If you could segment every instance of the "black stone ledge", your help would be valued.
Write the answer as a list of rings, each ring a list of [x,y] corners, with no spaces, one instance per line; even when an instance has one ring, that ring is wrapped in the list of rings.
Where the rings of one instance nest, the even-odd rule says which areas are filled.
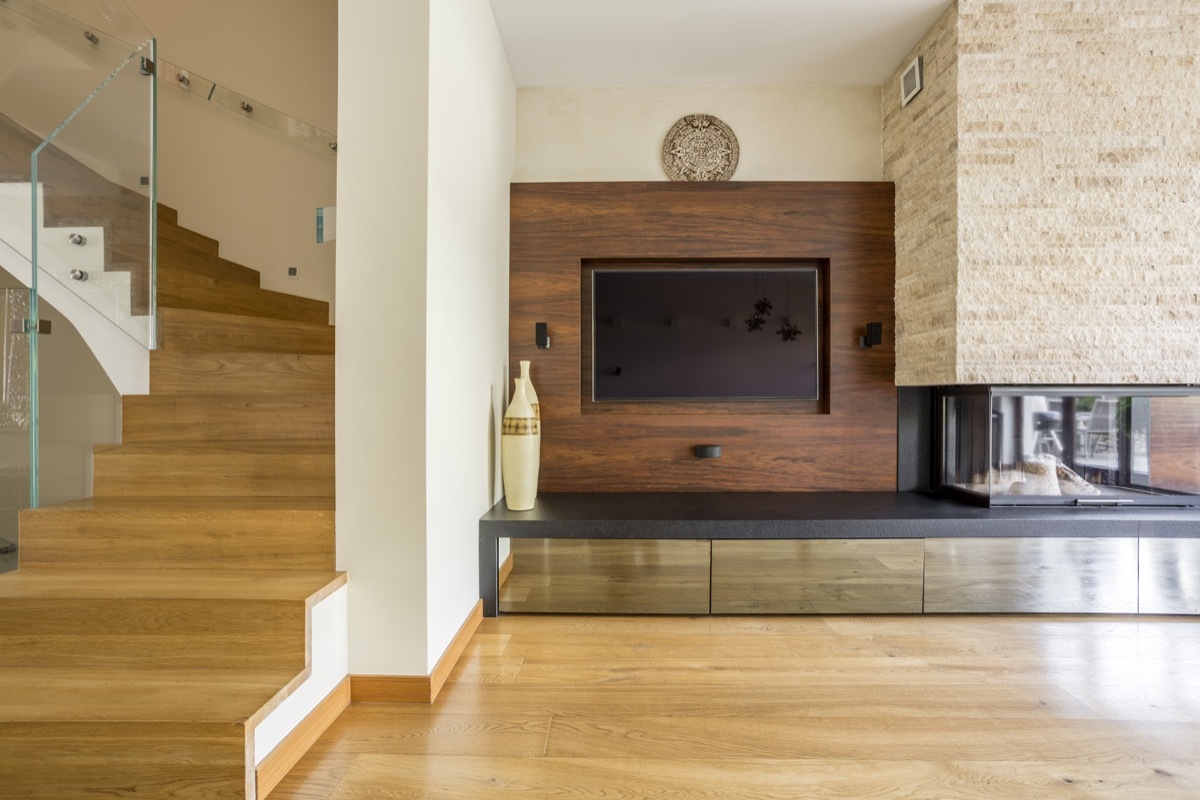
[[[918,492],[678,493],[540,493],[534,510],[510,512],[501,500],[479,520],[480,588],[486,615],[495,616],[497,599],[498,538],[733,539],[1015,537],[1200,537],[1200,507],[1032,506],[986,508]]]
[[[923,493],[888,492],[684,493],[552,493],[539,495],[535,509],[523,512],[507,510],[502,500],[480,519],[480,538],[507,537],[671,539],[882,538],[1041,536],[1167,536],[1200,537],[1200,507],[1035,506],[986,508]]]

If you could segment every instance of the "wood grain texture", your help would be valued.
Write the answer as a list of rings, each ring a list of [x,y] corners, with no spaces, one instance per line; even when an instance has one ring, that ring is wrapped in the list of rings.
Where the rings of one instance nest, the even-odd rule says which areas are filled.
[[[61,569],[107,570],[118,569],[280,569],[313,570],[327,569],[334,560],[334,514],[332,500],[297,502],[298,498],[273,498],[270,503],[237,504],[235,498],[200,497],[184,503],[181,498],[170,497],[170,506],[147,502],[147,498],[137,498],[137,503],[93,502],[83,507],[52,507],[21,510],[21,568],[57,567]]]
[[[350,678],[346,677],[338,685],[285,739],[262,760],[256,769],[257,800],[265,799],[311,747],[350,704]]]
[[[240,282],[231,282],[184,270],[168,268],[158,271],[157,282],[158,302],[164,306],[318,323],[329,323],[329,308],[327,303],[263,289]]]
[[[333,328],[326,324],[271,319],[188,309],[161,308],[159,317],[162,347],[183,352],[260,352],[333,354],[334,340]]]
[[[139,445],[97,446],[94,450],[94,470],[93,489],[97,496],[149,497],[276,496],[314,497],[331,495],[334,475],[333,445],[293,443],[231,443],[216,445]]]
[[[1150,426],[1148,443],[1150,483],[1154,487],[1193,494],[1200,494],[1200,452],[1195,445],[1200,439],[1200,397],[1155,397],[1150,399]]]
[[[237,798],[255,795],[254,727],[310,675],[309,630],[313,606],[347,583],[333,568],[333,335],[326,304],[259,289],[257,272],[221,258],[217,240],[179,226],[174,209],[158,208],[160,349],[151,356],[151,396],[125,399],[122,445],[95,448],[93,499],[22,513],[20,569],[0,576],[0,792],[4,798]],[[104,228],[105,268],[130,271],[134,313],[149,308],[150,207],[144,197],[115,186],[58,151],[46,151],[47,219],[54,224],[94,224]],[[28,163],[27,137],[0,117],[0,174]],[[319,732],[324,723],[289,741],[272,764],[281,773]],[[323,722],[345,705],[322,706]]]
[[[167,350],[151,351],[150,396],[242,393],[248,395],[270,395],[288,398],[313,394],[332,394],[334,390],[334,364],[332,355],[281,354],[277,353],[180,353]]]
[[[921,613],[923,597],[924,541],[919,539],[862,539],[838,540],[713,541],[712,546],[712,613],[822,614]]]
[[[127,444],[172,442],[176,443],[249,440],[254,441],[333,441],[333,394],[307,394],[299,396],[280,393],[274,396],[233,394],[177,395],[143,395],[122,397],[122,441]]]
[[[643,540],[555,539],[510,539],[514,569],[500,592],[499,609],[507,613],[708,614],[709,610],[710,546],[708,540]]]
[[[1133,538],[996,538],[925,539],[925,613],[1138,613],[1138,540]]]
[[[192,275],[250,287],[258,287],[260,280],[259,272],[219,257],[213,253],[194,249],[178,241],[191,233],[185,229],[164,227],[160,224],[160,237],[158,255],[158,268],[163,273],[185,272]]]
[[[516,375],[519,360],[530,360],[543,414],[541,490],[548,491],[892,490],[896,484],[896,393],[893,384],[894,201],[892,184],[878,183],[657,183],[514,184],[511,189],[510,370]],[[697,408],[695,413],[585,413],[581,381],[585,323],[582,310],[582,268],[587,260],[741,259],[803,260],[827,263],[829,391],[819,413],[774,413],[758,407]],[[867,321],[884,322],[885,345],[862,351],[857,343]],[[696,460],[691,453],[696,443],[721,443],[725,449],[722,459]],[[547,322],[553,346],[548,350],[537,349],[532,338],[535,322]]]
[[[485,619],[435,705],[352,705],[278,786],[271,800],[334,800],[396,798],[636,797],[641,798],[937,798],[941,800],[1026,800],[1034,797],[1103,800],[1190,800],[1200,793],[1200,701],[1191,689],[1200,661],[1200,629],[1188,620],[1108,617],[648,617],[644,618],[515,616]]]

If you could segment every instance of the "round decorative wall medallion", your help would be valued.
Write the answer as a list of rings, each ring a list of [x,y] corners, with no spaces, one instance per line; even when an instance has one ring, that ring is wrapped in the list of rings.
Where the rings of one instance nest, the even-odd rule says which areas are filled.
[[[674,124],[664,139],[662,150],[663,167],[668,177],[674,181],[725,181],[730,179],[737,167],[739,156],[739,147],[736,137],[730,127],[716,117],[705,114],[694,114],[683,117]]]

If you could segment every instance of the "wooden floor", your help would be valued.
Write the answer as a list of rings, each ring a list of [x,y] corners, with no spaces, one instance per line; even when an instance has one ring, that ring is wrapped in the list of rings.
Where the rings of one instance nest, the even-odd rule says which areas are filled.
[[[485,620],[434,706],[352,705],[271,795],[271,800],[426,798],[668,798],[675,800],[734,798],[1096,798],[1164,800],[1200,798],[1200,624],[1184,618],[1011,616],[779,617],[639,617],[509,616]]]

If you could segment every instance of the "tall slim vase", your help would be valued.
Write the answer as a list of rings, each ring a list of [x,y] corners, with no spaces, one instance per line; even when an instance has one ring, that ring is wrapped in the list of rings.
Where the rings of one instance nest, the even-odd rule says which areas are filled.
[[[515,378],[513,399],[505,413],[502,426],[501,462],[506,504],[509,510],[520,511],[533,509],[535,503],[540,462],[540,426],[527,396],[525,382],[520,378]]]
[[[541,418],[538,397],[530,378],[530,361],[524,360],[519,362],[520,366],[520,380],[524,383],[525,387],[526,398],[530,404],[533,410],[533,416],[538,422],[538,432],[535,434],[539,465],[540,465],[540,445],[541,441],[540,424]],[[537,494],[537,487],[535,481],[534,492],[535,499]]]

